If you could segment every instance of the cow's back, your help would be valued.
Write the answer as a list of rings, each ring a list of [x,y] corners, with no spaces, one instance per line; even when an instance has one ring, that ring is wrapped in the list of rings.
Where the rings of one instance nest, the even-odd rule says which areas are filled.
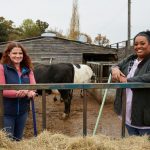
[[[72,64],[68,63],[61,63],[57,64],[52,64],[48,65],[42,64],[37,65],[34,69],[34,73],[35,77],[37,83],[72,83],[74,78],[74,69]]]
[[[92,67],[87,66],[89,65],[82,64],[77,65],[79,66],[75,65],[74,66],[75,73],[74,78],[74,83],[87,83],[91,82],[91,78],[93,74],[93,72],[91,68]]]

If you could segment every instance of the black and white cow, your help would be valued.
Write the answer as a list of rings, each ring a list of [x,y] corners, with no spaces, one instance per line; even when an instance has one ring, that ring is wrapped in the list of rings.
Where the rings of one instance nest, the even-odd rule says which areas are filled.
[[[87,65],[82,64],[78,65],[74,65],[70,63],[59,63],[57,64],[51,64],[47,65],[43,64],[37,64],[39,65],[35,66],[34,71],[35,79],[37,83],[87,83],[91,81],[91,76],[92,78],[93,73],[92,69]],[[72,96],[72,90],[70,89],[66,89],[64,90],[58,90],[60,93],[62,100],[63,98],[64,104],[64,113],[62,117],[64,118],[68,117],[70,112],[70,108]]]

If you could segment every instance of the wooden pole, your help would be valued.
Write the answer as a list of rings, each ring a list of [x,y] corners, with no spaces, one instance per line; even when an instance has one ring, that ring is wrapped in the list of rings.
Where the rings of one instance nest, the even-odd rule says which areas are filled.
[[[128,0],[128,40],[127,45],[126,56],[128,56],[130,51],[130,46],[131,32],[131,0]]]
[[[4,91],[0,90],[0,129],[4,128],[3,127],[3,117],[4,113],[3,100],[3,93],[2,92]]]
[[[125,136],[125,130],[126,116],[126,89],[123,89],[122,103],[122,130],[121,135],[123,139]]]
[[[84,98],[83,99],[83,135],[84,137],[87,136],[87,102],[86,93],[86,89],[83,89]]]
[[[42,90],[42,127],[44,131],[46,128],[46,94],[45,90]]]

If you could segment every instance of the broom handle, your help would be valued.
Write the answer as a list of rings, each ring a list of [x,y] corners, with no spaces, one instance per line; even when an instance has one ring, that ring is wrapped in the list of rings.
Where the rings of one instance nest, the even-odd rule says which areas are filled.
[[[100,107],[99,114],[97,118],[96,124],[94,129],[93,134],[94,136],[96,133],[96,132],[100,119],[102,113],[103,107],[105,102],[108,89],[105,89],[104,95],[103,98],[102,103]],[[110,83],[111,79],[111,72],[108,79],[108,82],[106,83]]]
[[[37,134],[37,131],[36,120],[35,107],[33,98],[31,99],[32,113],[33,123],[34,135],[36,138]]]

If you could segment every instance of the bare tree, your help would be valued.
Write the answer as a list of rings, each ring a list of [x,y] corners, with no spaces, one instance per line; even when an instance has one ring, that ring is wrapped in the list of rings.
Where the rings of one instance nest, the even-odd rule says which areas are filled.
[[[95,37],[94,42],[96,44],[102,46],[107,46],[109,44],[109,40],[105,37],[107,36],[101,36],[103,35],[99,34]]]
[[[63,30],[56,28],[52,29],[54,28],[49,28],[51,29],[47,30],[47,32],[52,33],[53,33],[57,36],[55,37],[64,38],[68,38],[63,34]]]
[[[78,40],[79,34],[80,33],[79,28],[79,20],[78,7],[78,3],[77,5],[78,0],[73,0],[73,5],[72,14],[70,26],[68,38],[74,40]]]
[[[90,35],[88,35],[85,33],[80,33],[79,37],[80,36],[81,37],[82,36],[86,37],[86,43],[87,43],[91,44],[92,42],[92,37],[91,39]]]

